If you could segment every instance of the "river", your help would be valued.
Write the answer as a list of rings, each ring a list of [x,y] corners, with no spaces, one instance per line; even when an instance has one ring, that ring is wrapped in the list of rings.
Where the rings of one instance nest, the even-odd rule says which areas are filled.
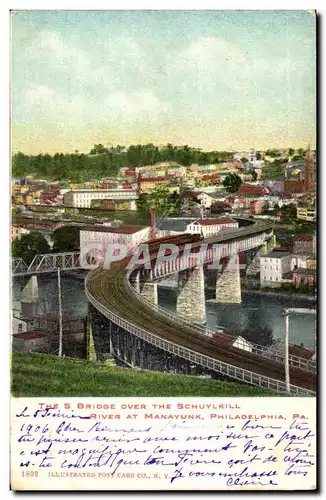
[[[207,301],[206,308],[207,325],[213,327],[222,327],[229,331],[240,334],[246,330],[254,327],[258,329],[267,329],[271,331],[274,339],[282,339],[284,335],[284,319],[282,315],[284,308],[308,308],[314,306],[314,302],[306,298],[260,295],[242,291],[242,304],[215,304]],[[87,316],[87,301],[84,293],[83,282],[67,276],[62,272],[62,304],[64,313],[76,316]],[[312,315],[291,315],[289,323],[289,337],[290,343],[298,344],[303,343],[305,347],[312,348],[315,344],[316,317]],[[43,313],[50,311],[58,311],[58,297],[57,280],[55,276],[43,276],[38,276],[39,292],[38,312]],[[167,309],[175,311],[176,290],[165,288],[159,288],[159,304]],[[19,303],[20,295],[20,288],[19,279],[15,278],[13,285],[12,298],[14,307]],[[214,292],[206,290],[206,298],[210,299],[214,297]]]

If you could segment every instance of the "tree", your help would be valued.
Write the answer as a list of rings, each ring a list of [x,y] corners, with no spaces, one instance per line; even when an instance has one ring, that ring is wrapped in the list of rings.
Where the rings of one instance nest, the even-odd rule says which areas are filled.
[[[175,192],[171,194],[168,188],[164,186],[156,186],[151,193],[147,194],[142,193],[136,201],[137,209],[142,216],[147,216],[151,210],[155,210],[157,217],[165,216],[174,212],[178,212],[181,203],[180,196]]]
[[[59,228],[54,231],[52,235],[53,247],[53,251],[58,253],[65,252],[70,252],[79,250],[80,246],[79,236],[80,228],[76,226],[64,226]]]
[[[90,151],[90,155],[103,154],[107,152],[107,150],[104,146],[103,144],[95,144],[92,150]]]
[[[289,148],[288,153],[289,156],[292,156],[295,152],[296,151],[292,148]]]
[[[266,151],[266,156],[273,157],[271,158],[276,158],[280,156],[280,151],[277,149],[269,149],[267,150]]]
[[[26,155],[21,152],[19,152],[13,156],[12,161],[12,175],[15,177],[22,177],[28,174],[30,169],[30,157]]]
[[[16,238],[12,244],[12,256],[16,258],[22,258],[28,266],[32,261],[36,254],[45,254],[50,252],[50,247],[46,239],[39,231],[33,231],[28,234],[23,234],[20,238]]]
[[[269,206],[268,202],[264,202],[264,204],[262,208],[261,213],[263,215],[267,215],[271,212],[269,210]]]
[[[236,174],[228,174],[224,179],[223,181],[223,185],[229,193],[234,193],[238,191],[242,183],[241,177]]]
[[[261,326],[257,325],[257,319],[256,322],[252,321],[249,327],[244,331],[240,335],[250,342],[264,346],[268,346],[272,344],[273,340],[273,332],[269,327],[265,326]]]
[[[292,219],[296,219],[297,213],[297,209],[295,204],[291,203],[290,204],[282,206],[282,213],[283,213],[285,218]]]

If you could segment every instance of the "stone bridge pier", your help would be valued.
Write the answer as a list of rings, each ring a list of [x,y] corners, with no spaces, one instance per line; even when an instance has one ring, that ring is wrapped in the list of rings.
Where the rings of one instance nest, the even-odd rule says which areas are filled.
[[[239,256],[236,252],[229,257],[224,258],[219,262],[222,268],[218,271],[216,283],[216,303],[233,303],[237,304],[241,303],[241,283],[240,279]]]
[[[177,300],[176,311],[178,315],[182,316],[186,319],[198,324],[206,324],[206,318],[205,293],[204,273],[203,264],[194,268],[184,270],[179,273],[178,293]]]
[[[275,236],[273,233],[272,237],[265,241],[264,244],[259,247],[254,249],[247,252],[247,256],[249,263],[246,269],[246,276],[256,276],[260,271],[260,258],[272,250],[276,245]]]
[[[149,301],[156,305],[158,304],[158,287],[157,282],[151,280],[150,270],[141,269],[132,277],[131,281],[132,285],[135,289],[144,299]]]
[[[36,313],[38,308],[39,298],[38,279],[37,275],[32,275],[28,280],[25,286],[24,285],[25,280],[23,280],[23,289],[21,293],[21,311],[24,316],[34,316]]]

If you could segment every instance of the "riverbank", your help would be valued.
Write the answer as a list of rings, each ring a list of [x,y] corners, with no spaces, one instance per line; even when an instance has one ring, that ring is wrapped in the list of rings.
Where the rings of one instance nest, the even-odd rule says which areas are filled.
[[[249,289],[242,287],[241,291],[242,293],[255,294],[267,296],[280,297],[291,297],[299,299],[306,299],[312,302],[316,302],[316,296],[306,295],[302,295],[294,293],[288,292],[276,292],[260,290]]]
[[[250,288],[246,288],[242,283],[241,288],[241,293],[249,293],[266,296],[281,297],[289,298],[306,299],[310,301],[316,301],[316,296],[314,295],[303,294],[293,293],[291,291],[287,292],[283,291],[284,292],[279,292],[267,290],[256,289]],[[210,291],[214,291],[217,289],[214,287],[207,287],[206,289]]]

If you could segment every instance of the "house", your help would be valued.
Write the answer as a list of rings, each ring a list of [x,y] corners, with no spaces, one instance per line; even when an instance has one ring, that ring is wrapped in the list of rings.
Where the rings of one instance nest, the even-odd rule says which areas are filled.
[[[281,286],[282,282],[287,282],[291,278],[290,274],[300,267],[304,259],[302,256],[296,255],[286,251],[274,250],[260,257],[260,282],[262,287],[266,286],[273,287]]]
[[[136,211],[137,209],[135,200],[130,200],[126,197],[118,200],[112,199],[95,199],[91,200],[91,208],[97,208],[105,210],[119,211],[124,210]]]
[[[222,332],[217,332],[212,336],[212,340],[216,342],[219,346],[224,346],[235,347],[246,351],[251,352],[253,347],[251,343],[247,341],[244,337],[226,333],[221,331]]]
[[[64,205],[71,207],[90,208],[92,200],[108,199],[121,200],[135,200],[138,198],[138,194],[136,190],[116,189],[76,189],[64,194]]]
[[[31,330],[33,331],[27,331],[20,333],[16,333],[12,335],[12,352],[21,352],[25,353],[32,352],[48,352],[49,348],[49,339],[46,334],[41,332]]]
[[[113,227],[101,225],[95,225],[93,226],[86,226],[81,229],[80,234],[80,250],[81,254],[84,258],[84,262],[81,264],[102,263],[105,258],[105,254],[109,244],[120,244],[125,246],[126,252],[130,251],[144,241],[148,240],[150,235],[150,228],[148,227],[142,228],[138,226],[131,226]],[[124,254],[121,258],[125,257]]]
[[[311,269],[302,267],[299,268],[293,271],[293,276],[292,280],[294,284],[298,287],[305,285],[309,285],[310,286],[315,287],[317,282],[317,275],[316,270]]]
[[[302,220],[311,221],[311,222],[315,221],[316,217],[316,208],[313,206],[307,206],[303,207],[297,207],[297,218]]]
[[[269,194],[269,190],[268,188],[264,186],[256,185],[242,184],[239,189],[239,193],[240,195],[259,196],[264,196]]]
[[[284,181],[278,180],[271,180],[267,179],[263,181],[263,185],[267,187],[269,191],[272,195],[281,196],[284,192]]]
[[[251,200],[249,203],[249,209],[251,214],[253,215],[257,215],[261,214],[263,208],[265,204],[264,200],[260,199],[256,199],[258,200]]]
[[[27,317],[17,315],[13,314],[12,318],[12,322],[11,329],[12,334],[20,333],[25,332],[36,327],[36,325],[34,325],[34,319]]]
[[[211,236],[226,228],[238,228],[238,222],[228,217],[221,217],[219,218],[166,218],[158,223],[157,228],[160,233],[160,236],[168,236],[168,235],[185,233],[194,234],[200,234],[204,237]]]
[[[315,257],[313,256],[311,256],[306,259],[306,260],[302,262],[301,267],[304,268],[314,270],[318,269],[317,268],[317,262]]]
[[[29,234],[30,232],[29,230],[23,227],[21,227],[15,224],[11,224],[11,241],[13,241],[17,238],[19,238],[24,234]]]
[[[152,191],[155,187],[169,184],[169,179],[165,177],[145,177],[143,178],[138,178],[139,180],[139,184],[141,192],[147,193]]]
[[[290,196],[293,194],[301,193],[305,191],[305,185],[304,187],[305,181],[303,180],[292,180],[286,179],[284,182],[284,194],[288,196]]]
[[[216,201],[211,205],[210,209],[210,213],[213,214],[230,213],[232,209],[226,202],[220,201]]]
[[[199,226],[204,237],[207,237],[218,233],[220,230],[230,228],[238,228],[239,225],[237,221],[229,217],[223,217],[219,218],[212,218],[198,219],[197,222]],[[190,234],[194,234],[198,231],[195,231]]]
[[[224,202],[227,197],[227,195],[220,193],[215,192],[209,193],[202,191],[196,193],[196,197],[200,200],[201,204],[206,208],[210,208],[215,202]]]
[[[311,235],[302,235],[294,239],[293,252],[299,254],[303,254],[307,255],[316,253],[316,237]]]

